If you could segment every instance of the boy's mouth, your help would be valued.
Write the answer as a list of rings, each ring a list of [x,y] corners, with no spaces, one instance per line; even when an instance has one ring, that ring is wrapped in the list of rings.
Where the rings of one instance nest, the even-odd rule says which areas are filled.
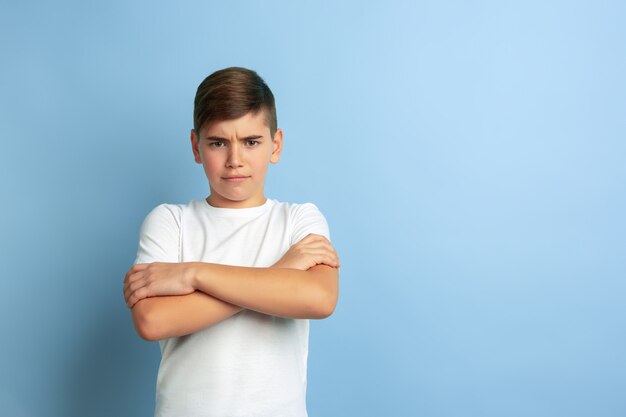
[[[234,182],[240,182],[245,180],[250,177],[236,176],[232,176],[234,177],[222,177],[225,181]]]

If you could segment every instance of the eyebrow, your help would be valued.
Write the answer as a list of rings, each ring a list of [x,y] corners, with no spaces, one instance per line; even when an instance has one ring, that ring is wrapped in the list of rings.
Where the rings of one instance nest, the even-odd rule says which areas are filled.
[[[206,140],[215,141],[230,141],[229,139],[220,137],[218,136],[209,136],[205,138]],[[264,137],[261,135],[251,135],[241,138],[238,139],[241,140],[251,140],[258,139]]]

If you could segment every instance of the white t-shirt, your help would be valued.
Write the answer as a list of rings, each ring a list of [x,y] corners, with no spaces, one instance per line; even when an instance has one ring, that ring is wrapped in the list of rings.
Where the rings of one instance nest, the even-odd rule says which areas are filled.
[[[309,324],[309,319],[288,319],[260,313],[250,310],[242,311],[214,325],[189,335],[170,338],[159,341],[162,356],[157,379],[155,417],[306,417],[306,388]],[[136,263],[163,262],[206,262],[237,266],[268,267],[280,259],[289,248],[311,232],[330,238],[326,219],[313,203],[293,204],[267,199],[262,206],[240,209],[218,208],[209,205],[206,200],[194,200],[185,205],[161,204],[149,213],[142,224]]]

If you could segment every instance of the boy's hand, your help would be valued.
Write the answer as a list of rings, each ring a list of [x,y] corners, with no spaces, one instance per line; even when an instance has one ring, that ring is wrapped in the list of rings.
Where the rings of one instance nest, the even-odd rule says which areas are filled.
[[[328,240],[323,236],[315,234],[310,234],[292,246],[283,256],[280,260],[275,263],[272,267],[279,268],[289,268],[293,269],[306,270],[318,264],[325,264],[332,267],[339,268],[339,258],[337,253]]]
[[[184,295],[192,293],[196,290],[192,287],[193,274],[191,267],[191,263],[167,263],[155,262],[151,263],[137,264],[130,268],[125,277],[123,293],[128,307],[132,308],[136,302],[144,298],[156,296],[175,295]]]

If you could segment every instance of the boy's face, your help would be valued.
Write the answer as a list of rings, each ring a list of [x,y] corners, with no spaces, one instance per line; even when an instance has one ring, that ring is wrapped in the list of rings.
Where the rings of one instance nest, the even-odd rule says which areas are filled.
[[[264,189],[265,177],[269,163],[278,163],[282,147],[282,131],[278,128],[272,141],[269,128],[265,122],[265,111],[260,111],[255,114],[249,113],[237,119],[209,123],[196,132],[192,129],[191,134],[192,148],[196,162],[203,165],[209,184],[211,193],[208,199],[209,204],[215,207],[230,208],[243,208],[260,206],[265,202]]]

